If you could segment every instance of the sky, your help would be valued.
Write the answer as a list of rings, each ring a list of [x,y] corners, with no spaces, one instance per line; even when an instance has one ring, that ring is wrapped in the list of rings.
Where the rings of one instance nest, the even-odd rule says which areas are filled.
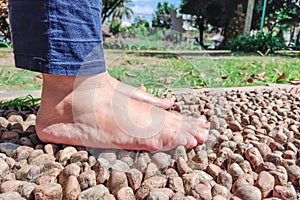
[[[164,0],[132,0],[132,3],[128,6],[130,6],[134,13],[133,19],[136,16],[143,16],[145,20],[151,21],[153,17],[153,15],[156,9],[158,1],[159,2],[164,2]],[[180,5],[181,1],[182,0],[169,0],[167,2],[170,4],[176,5],[174,6],[177,7]]]

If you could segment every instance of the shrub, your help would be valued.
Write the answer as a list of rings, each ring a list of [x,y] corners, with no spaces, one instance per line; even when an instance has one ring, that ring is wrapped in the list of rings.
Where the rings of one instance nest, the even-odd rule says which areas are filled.
[[[259,33],[259,34],[255,36],[241,35],[235,38],[228,41],[226,47],[232,51],[251,52],[257,52],[258,50],[262,52],[266,52],[266,51],[270,50],[271,53],[273,53],[277,50],[285,49],[286,48],[282,34],[278,34],[275,36],[273,36],[272,32],[267,32],[269,33]]]

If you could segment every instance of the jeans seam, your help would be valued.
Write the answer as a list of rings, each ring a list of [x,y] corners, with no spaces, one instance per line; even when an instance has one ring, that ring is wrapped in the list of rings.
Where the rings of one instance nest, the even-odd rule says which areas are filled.
[[[52,52],[51,45],[51,31],[52,29],[51,24],[50,13],[51,5],[50,7],[51,1],[52,0],[48,0],[50,1],[47,1],[47,13],[48,29],[47,33],[48,35],[48,51],[47,55],[48,65],[50,65],[51,61],[51,50]]]

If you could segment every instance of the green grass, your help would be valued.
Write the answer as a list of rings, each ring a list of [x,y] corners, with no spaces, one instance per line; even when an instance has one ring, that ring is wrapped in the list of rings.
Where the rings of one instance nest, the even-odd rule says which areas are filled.
[[[42,84],[42,80],[36,77],[39,74],[37,73],[26,70],[20,69],[18,69],[12,66],[0,66],[0,86],[1,90],[33,90],[40,89]]]
[[[9,109],[16,110],[20,111],[24,109],[24,107],[29,107],[34,109],[38,108],[40,100],[40,98],[34,98],[30,95],[26,95],[28,96],[20,97],[16,98],[9,101],[0,101],[0,109],[5,109],[5,110]]]
[[[150,93],[157,94],[172,88],[209,87],[236,87],[243,86],[264,85],[268,83],[287,83],[288,81],[300,78],[300,61],[299,57],[271,56],[267,56],[263,57],[258,55],[228,56],[220,57],[206,55],[202,56],[184,57],[167,55],[166,57],[161,55],[152,57],[133,54],[129,54],[119,51],[109,51],[105,53],[108,70],[112,76],[125,83],[138,87],[143,83]],[[6,58],[12,55],[11,50],[0,51],[0,86],[1,90],[19,90],[40,89],[43,81],[37,78],[38,73],[15,68],[12,64],[1,65],[1,60]],[[284,73],[285,78],[279,81],[276,79]],[[264,73],[266,74],[258,79],[256,77]]]
[[[300,59],[295,57],[265,56],[266,57],[256,56],[247,56],[211,57],[207,56],[189,57],[168,57],[167,59],[154,57],[139,57],[131,55],[126,55],[126,63],[111,63],[108,68],[111,75],[124,82],[138,87],[142,82],[150,90],[161,88],[192,87],[204,86],[207,87],[237,87],[244,86],[265,85],[268,83],[287,83],[288,81],[300,78]],[[276,80],[284,73],[285,78],[281,80]]]

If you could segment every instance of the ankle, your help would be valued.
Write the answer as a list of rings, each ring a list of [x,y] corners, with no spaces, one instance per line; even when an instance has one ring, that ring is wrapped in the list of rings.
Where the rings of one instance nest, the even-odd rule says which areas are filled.
[[[43,98],[45,94],[47,98],[48,95],[53,95],[53,93],[67,95],[71,92],[72,92],[76,78],[75,76],[65,76],[49,74],[43,74],[43,83],[42,94],[42,98]],[[51,96],[52,98],[56,96]]]

